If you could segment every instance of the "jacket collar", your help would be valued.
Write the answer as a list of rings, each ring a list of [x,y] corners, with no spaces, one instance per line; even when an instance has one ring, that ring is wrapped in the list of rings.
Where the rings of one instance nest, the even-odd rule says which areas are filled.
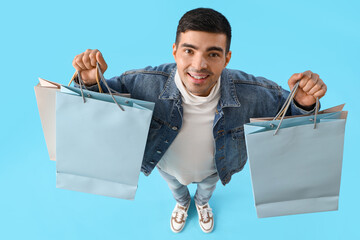
[[[169,76],[165,84],[165,86],[162,92],[160,93],[159,98],[159,99],[166,100],[175,100],[180,99],[180,92],[177,87],[174,80],[177,68],[175,66],[171,71]]]
[[[220,104],[221,108],[230,107],[240,107],[241,105],[238,99],[234,82],[231,75],[229,70],[225,68],[222,72],[221,77],[221,91]]]
[[[221,87],[220,85],[221,96],[219,102],[221,108],[230,107],[240,107],[241,105],[237,97],[235,85],[230,73],[227,69],[224,69],[221,75]],[[177,100],[181,99],[181,95],[175,83],[174,79],[177,67],[174,67],[171,71],[163,90],[159,95],[159,99],[166,100]]]

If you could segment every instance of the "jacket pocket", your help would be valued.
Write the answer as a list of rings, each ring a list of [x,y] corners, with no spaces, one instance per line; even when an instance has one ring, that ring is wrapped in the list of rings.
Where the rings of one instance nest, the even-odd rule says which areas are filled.
[[[151,121],[148,137],[147,142],[151,141],[151,142],[155,140],[156,136],[158,136],[161,128],[162,128],[163,124],[163,122],[159,119],[155,117],[153,117]]]
[[[155,117],[153,117],[151,121],[150,128],[151,129],[155,130],[159,130],[162,126],[163,125],[161,120]]]
[[[238,167],[241,169],[243,168],[246,162],[247,158],[247,153],[245,141],[244,128],[245,127],[241,126],[231,130],[232,145],[234,148],[235,149],[230,149],[230,151],[235,151],[236,156],[237,155],[236,159],[237,158],[239,165]]]

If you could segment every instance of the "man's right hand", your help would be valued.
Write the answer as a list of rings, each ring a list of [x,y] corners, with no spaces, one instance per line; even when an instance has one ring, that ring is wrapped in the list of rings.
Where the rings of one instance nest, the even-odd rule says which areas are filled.
[[[73,67],[79,72],[80,72],[81,76],[82,79],[87,86],[90,86],[96,84],[96,63],[97,61],[103,74],[107,70],[107,65],[100,51],[96,49],[92,50],[93,49],[87,49],[86,51],[80,54],[75,56],[72,63]]]

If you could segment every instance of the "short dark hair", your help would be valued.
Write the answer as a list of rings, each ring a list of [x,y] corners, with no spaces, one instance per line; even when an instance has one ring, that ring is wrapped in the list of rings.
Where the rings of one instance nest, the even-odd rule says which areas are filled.
[[[184,33],[188,30],[209,32],[212,33],[224,33],[226,36],[226,53],[228,53],[230,49],[231,37],[231,27],[228,21],[225,16],[218,12],[212,9],[208,8],[198,8],[189,11],[185,13],[179,21],[176,34],[176,38],[175,43],[177,44],[179,43],[180,33]]]

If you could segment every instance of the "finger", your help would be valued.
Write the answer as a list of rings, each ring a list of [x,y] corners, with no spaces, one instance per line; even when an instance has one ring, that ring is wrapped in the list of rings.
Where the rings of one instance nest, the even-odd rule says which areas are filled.
[[[108,66],[107,65],[100,51],[98,51],[96,55],[96,58],[100,66],[101,71],[104,73],[106,70]]]
[[[309,95],[315,95],[313,94],[320,90],[322,89],[322,85],[318,84],[317,84],[311,88],[307,93]]]
[[[73,65],[76,70],[77,71],[79,72],[83,69],[78,65],[76,64],[78,63],[74,63]]]
[[[292,89],[298,80],[299,81],[303,76],[303,74],[301,73],[297,73],[293,74],[290,78],[289,77],[288,84],[291,91]]]
[[[84,54],[85,53],[82,53],[78,55],[75,60],[76,64],[78,65],[80,69],[77,71],[86,70],[86,68],[84,64],[82,59]]]
[[[327,88],[322,87],[319,91],[315,92],[313,96],[316,98],[318,97],[319,99],[323,97],[325,94],[327,90]]]
[[[79,55],[75,56],[72,62],[73,67],[77,70],[75,71],[81,71],[81,68],[77,63],[76,61],[78,56]]]
[[[89,55],[90,63],[92,67],[96,67],[96,60],[97,62],[96,57],[97,52],[100,52],[96,49],[95,49],[91,51]]]
[[[323,88],[324,83],[320,77],[317,82],[308,92],[308,94],[312,95],[316,92],[320,90],[322,88]]]
[[[315,73],[314,72],[311,76],[311,78],[307,81],[306,85],[302,88],[304,92],[309,93],[310,90],[317,84],[319,77],[319,75]]]
[[[86,68],[87,69],[89,69],[87,70],[94,68],[91,65],[89,54],[91,53],[91,50],[89,49],[87,49],[84,54],[82,58],[82,61]]]
[[[309,80],[310,80],[312,73],[311,71],[306,71],[302,73],[303,75],[303,76],[299,83],[299,86],[302,90],[306,85]]]

